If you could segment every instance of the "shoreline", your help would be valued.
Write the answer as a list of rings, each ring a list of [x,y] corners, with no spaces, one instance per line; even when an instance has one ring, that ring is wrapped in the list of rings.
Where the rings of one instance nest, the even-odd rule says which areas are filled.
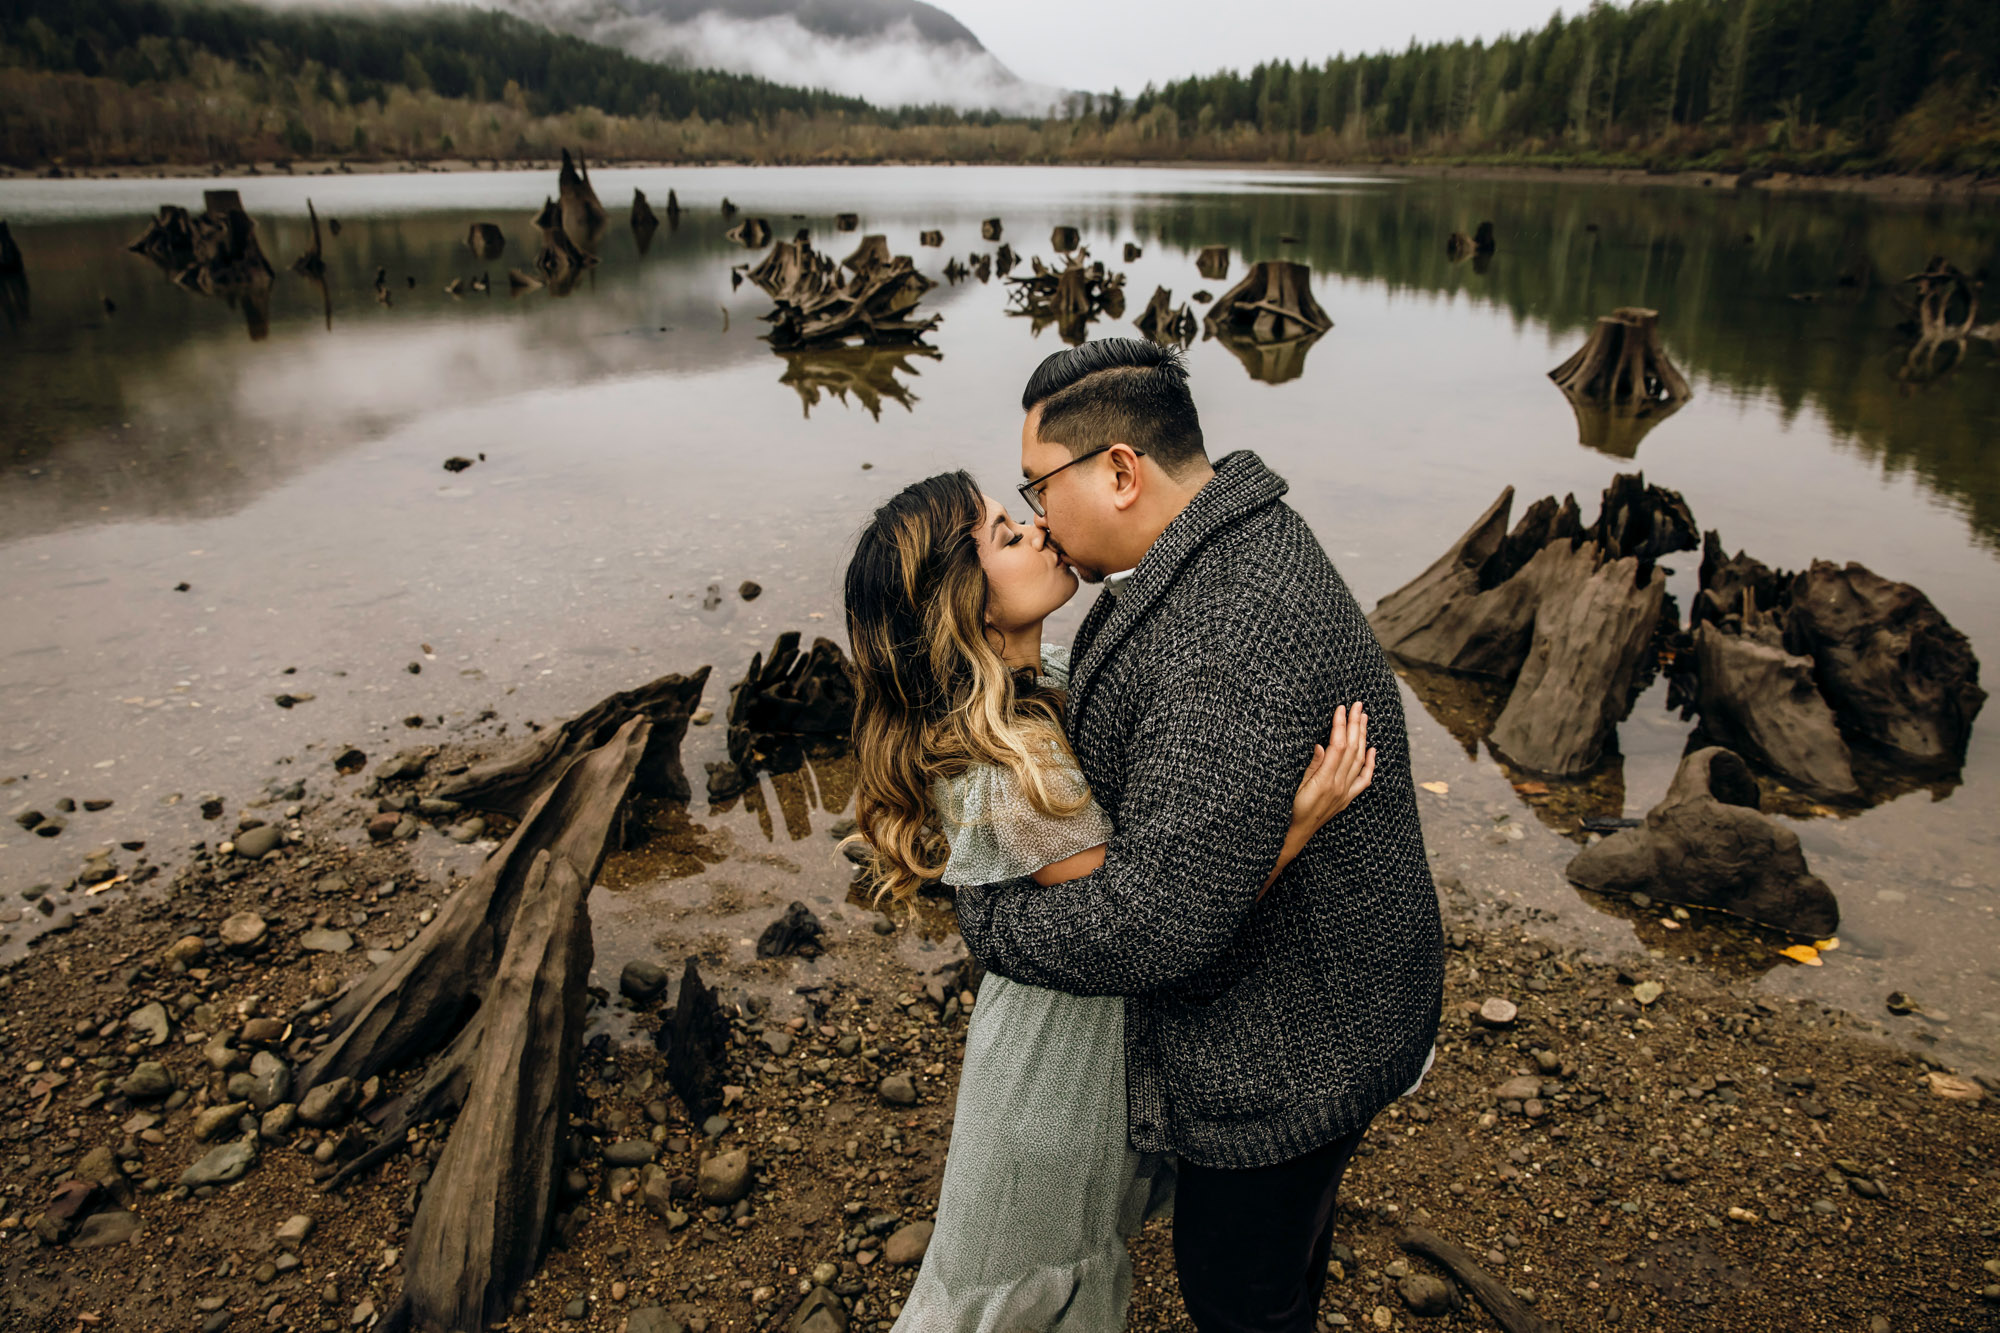
[[[1448,949],[1438,1064],[1420,1091],[1380,1114],[1344,1188],[1325,1327],[1416,1328],[1400,1284],[1432,1269],[1396,1246],[1403,1225],[1429,1226],[1564,1330],[1874,1328],[1989,1328],[2000,1276],[1981,1266],[2000,1237],[2000,1081],[1963,1079],[1819,1001],[1769,999],[1685,961],[1628,948],[1604,958],[1560,940],[1538,916],[1438,873]],[[0,1026],[18,1063],[0,1098],[15,1143],[0,1218],[10,1328],[72,1330],[85,1311],[128,1328],[364,1325],[393,1306],[413,1202],[451,1129],[442,1124],[339,1194],[317,1187],[366,1122],[317,1131],[234,1104],[230,1075],[309,1055],[332,995],[409,943],[491,844],[451,836],[458,813],[421,805],[446,771],[506,745],[492,738],[450,744],[416,779],[351,776],[320,759],[299,790],[230,802],[224,823],[155,885],[108,900],[89,896],[90,868],[48,910],[73,914],[0,975]],[[649,955],[668,977],[693,956],[733,1022],[726,1080],[741,1090],[722,1122],[698,1123],[668,1090],[655,1037],[671,995],[632,1000],[601,958],[571,1124],[580,1153],[559,1201],[561,1230],[506,1329],[787,1331],[808,1287],[828,1286],[846,1306],[851,1330],[888,1328],[916,1270],[896,1264],[934,1213],[967,1023],[963,947],[931,916],[898,922],[837,896],[848,880],[833,827],[791,847],[786,875],[747,882],[727,872],[669,878],[659,868],[692,850],[672,819],[643,846],[611,856],[590,902],[598,922],[638,909],[655,923]],[[1134,1332],[1183,1328],[1164,1222],[1135,1241]],[[817,890],[822,956],[758,958],[749,937]],[[704,1156],[748,1151],[756,1184],[743,1205],[706,1208],[690,1194]],[[255,1155],[247,1175],[227,1188],[175,1184],[182,1170],[234,1137]],[[85,1232],[36,1225],[53,1192],[74,1178],[97,1186]],[[218,846],[251,810],[281,831],[275,847],[253,861]],[[123,1082],[145,1061],[165,1068],[170,1096],[126,1096]],[[1489,996],[1519,1005],[1511,1023],[1489,1027],[1475,1013]],[[253,913],[260,938],[225,944],[221,922]],[[387,808],[404,823],[386,838],[362,831]],[[639,1170],[606,1161],[611,1144],[652,1159]],[[887,1101],[878,1086],[902,1075],[916,1099]],[[413,1068],[384,1077],[378,1102],[413,1080]]]
[[[1846,176],[1757,171],[1654,170],[1616,167],[1409,162],[1318,163],[1192,159],[1047,162],[986,162],[911,160],[845,163],[750,163],[727,160],[679,161],[640,158],[595,161],[599,169],[811,168],[833,170],[874,167],[946,167],[1103,169],[1236,170],[1408,180],[1444,179],[1511,182],[1608,184],[1635,187],[1760,191],[1774,194],[1844,196],[1899,203],[1970,203],[2000,200],[2000,177],[1934,176],[1894,173]],[[555,170],[556,160],[523,159],[492,166],[468,159],[453,158],[421,161],[324,159],[292,161],[266,160],[232,167],[220,163],[120,164],[62,169],[61,179],[235,179],[267,176],[374,175]],[[51,179],[45,171],[0,165],[0,181]]]

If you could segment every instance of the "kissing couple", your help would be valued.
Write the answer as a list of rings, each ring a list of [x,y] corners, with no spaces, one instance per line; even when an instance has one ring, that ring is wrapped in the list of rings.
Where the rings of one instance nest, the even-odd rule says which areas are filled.
[[[896,1333],[1112,1333],[1124,1327],[1133,1282],[1126,1241],[1170,1204],[1179,1291],[1196,1330],[1311,1333],[1326,1279],[1336,1190],[1374,1115],[1418,1084],[1431,1063],[1443,992],[1441,921],[1417,813],[1398,685],[1361,611],[1306,523],[1283,500],[1288,485],[1247,450],[1210,461],[1181,356],[1149,342],[1107,338],[1049,356],[1023,392],[1021,519],[959,471],[916,482],[881,506],[863,532],[846,576],[845,603],[857,683],[858,835],[872,850],[877,893],[903,903],[932,881],[951,886],[964,943],[987,969],[972,1016],[934,1234]],[[1043,621],[1072,597],[1080,580],[1102,585],[1070,651],[1043,642]]]

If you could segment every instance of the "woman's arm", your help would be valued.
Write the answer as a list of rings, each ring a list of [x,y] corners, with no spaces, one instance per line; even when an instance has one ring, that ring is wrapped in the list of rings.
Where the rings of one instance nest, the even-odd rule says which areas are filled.
[[[1318,747],[1295,796],[1293,818],[1276,861],[1259,893],[1267,892],[1285,869],[1299,856],[1320,827],[1351,803],[1372,781],[1376,753],[1367,746],[1367,717],[1359,703],[1337,709],[1328,743]],[[1032,878],[1045,887],[1084,877],[1102,867],[1105,861],[1105,847],[1100,844],[1038,869]]]

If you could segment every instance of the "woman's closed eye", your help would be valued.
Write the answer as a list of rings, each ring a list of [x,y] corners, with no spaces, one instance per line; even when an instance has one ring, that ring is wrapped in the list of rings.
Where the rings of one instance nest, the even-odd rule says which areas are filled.
[[[1017,545],[1024,540],[1026,534],[1018,530],[1011,538],[1004,543],[1004,547],[1012,547]]]

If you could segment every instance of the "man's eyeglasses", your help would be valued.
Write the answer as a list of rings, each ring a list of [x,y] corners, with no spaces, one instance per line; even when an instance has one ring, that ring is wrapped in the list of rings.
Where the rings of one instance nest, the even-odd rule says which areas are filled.
[[[1097,456],[1116,446],[1108,445],[1086,452],[1060,467],[1027,482],[1017,488],[1030,511],[1037,517],[1046,517],[1046,511],[1039,489],[1060,472]],[[1145,456],[1144,451],[1133,449],[1133,453],[1140,458]]]

